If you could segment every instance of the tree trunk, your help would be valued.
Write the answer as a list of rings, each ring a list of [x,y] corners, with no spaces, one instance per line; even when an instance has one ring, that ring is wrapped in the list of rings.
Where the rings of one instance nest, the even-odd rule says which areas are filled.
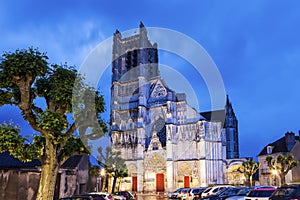
[[[280,181],[281,185],[279,186],[285,185],[286,181],[285,180],[285,174],[284,173],[280,173],[279,175],[280,177]]]
[[[109,177],[107,173],[106,172],[105,178],[105,182],[104,191],[107,192],[108,192],[108,181]]]
[[[250,187],[254,186],[253,185],[252,176],[250,176],[249,179]]]
[[[45,159],[43,163],[42,164],[42,168],[41,175],[38,192],[36,200],[53,200],[55,187],[58,170],[59,167],[56,156],[56,145],[55,145],[46,139],[45,152]]]
[[[113,179],[112,189],[112,193],[116,192],[115,191],[115,188],[117,179],[118,178],[114,176]]]

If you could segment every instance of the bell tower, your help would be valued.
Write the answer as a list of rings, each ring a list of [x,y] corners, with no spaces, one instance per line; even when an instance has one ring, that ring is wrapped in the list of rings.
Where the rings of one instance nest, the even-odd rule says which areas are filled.
[[[123,39],[121,34],[118,30],[114,33],[113,42],[112,68],[112,75],[113,73],[112,83],[117,82],[125,82],[124,78],[128,81],[132,81],[137,80],[138,76],[142,76],[149,80],[150,79],[159,75],[158,68],[158,56],[157,45],[156,43],[152,44],[149,40],[147,35],[147,31],[142,22],[140,22],[139,30],[139,34],[131,36]],[[127,73],[131,73],[125,77],[121,77]],[[133,72],[129,72],[134,68],[137,68]]]

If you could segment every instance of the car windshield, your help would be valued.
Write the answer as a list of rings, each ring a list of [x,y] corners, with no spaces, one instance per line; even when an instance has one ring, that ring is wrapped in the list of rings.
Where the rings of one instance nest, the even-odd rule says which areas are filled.
[[[176,193],[177,193],[181,191],[183,189],[177,189],[177,190],[173,192]]]
[[[245,196],[249,193],[250,189],[251,188],[242,188],[244,189],[240,189],[237,194],[237,196]]]
[[[274,191],[275,190],[253,190],[246,196],[251,197],[270,197]]]
[[[296,190],[296,188],[280,188],[276,190],[274,194],[274,196],[289,196],[293,194]]]
[[[208,188],[203,192],[205,193],[209,192],[212,188]]]

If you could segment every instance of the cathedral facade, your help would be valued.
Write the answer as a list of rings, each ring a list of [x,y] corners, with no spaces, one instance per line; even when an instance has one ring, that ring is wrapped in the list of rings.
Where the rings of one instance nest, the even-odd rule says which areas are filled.
[[[210,184],[222,184],[226,182],[226,158],[235,158],[239,157],[238,148],[238,140],[237,121],[228,97],[223,111],[213,111],[220,114],[219,120],[211,119],[212,112],[200,113],[188,104],[184,93],[177,93],[168,87],[160,75],[158,64],[158,53],[157,44],[149,42],[146,29],[141,22],[139,33],[124,39],[118,30],[114,33],[112,63],[111,108],[111,128],[110,133],[113,150],[121,151],[121,155],[126,161],[129,176],[121,181],[120,189],[141,192],[153,192],[172,191],[180,187],[195,187],[206,186]]]

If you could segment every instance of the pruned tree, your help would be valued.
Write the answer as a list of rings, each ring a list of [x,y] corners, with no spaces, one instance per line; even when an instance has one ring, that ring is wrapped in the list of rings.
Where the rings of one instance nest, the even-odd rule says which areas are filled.
[[[276,170],[276,173],[277,171],[280,178],[280,181],[281,185],[287,184],[286,183],[285,177],[291,169],[299,165],[298,161],[294,160],[294,156],[291,154],[284,155],[280,154],[275,157],[275,158],[271,156],[267,156],[266,159],[268,166],[269,169],[272,170]]]
[[[128,176],[128,171],[126,166],[125,161],[122,157],[121,159],[121,152],[119,151],[113,151],[109,145],[106,149],[106,150],[105,154],[103,154],[101,146],[98,150],[100,155],[98,159],[98,162],[100,166],[104,167],[106,171],[109,175],[113,177],[112,192],[113,194],[115,191],[117,179],[121,179]],[[108,176],[106,176],[106,185],[107,187]]]
[[[41,162],[41,175],[37,198],[39,200],[52,200],[53,198],[56,179],[59,168],[65,158],[72,155],[75,152],[88,152],[86,147],[79,138],[74,136],[75,130],[79,129],[79,135],[85,135],[91,138],[101,137],[106,132],[106,126],[99,116],[100,113],[104,112],[104,101],[101,95],[91,87],[84,83],[83,78],[79,76],[74,68],[66,65],[49,65],[47,61],[48,58],[45,53],[41,53],[37,49],[29,48],[30,49],[17,50],[13,53],[4,53],[1,58],[0,69],[0,106],[7,104],[17,106],[21,111],[23,118],[28,122],[32,129],[38,132],[31,140],[24,138],[20,133],[20,128],[10,123],[5,123],[0,126],[0,152],[8,151],[14,156],[23,161],[29,161],[33,159],[39,159]],[[77,87],[76,94],[73,94],[74,85]],[[73,113],[73,121],[67,119]],[[97,118],[96,123],[94,119],[88,120],[92,117]],[[91,109],[91,102],[95,104]],[[87,130],[92,134],[86,134]],[[39,106],[38,101],[43,103]],[[92,112],[97,113],[95,117]],[[72,113],[75,107],[76,112]],[[74,96],[76,100],[74,105]]]
[[[246,179],[249,184],[249,186],[253,186],[253,175],[256,173],[260,166],[261,165],[260,162],[256,162],[251,159],[250,160],[243,162],[241,167],[238,168],[238,171],[244,174],[244,175]]]

